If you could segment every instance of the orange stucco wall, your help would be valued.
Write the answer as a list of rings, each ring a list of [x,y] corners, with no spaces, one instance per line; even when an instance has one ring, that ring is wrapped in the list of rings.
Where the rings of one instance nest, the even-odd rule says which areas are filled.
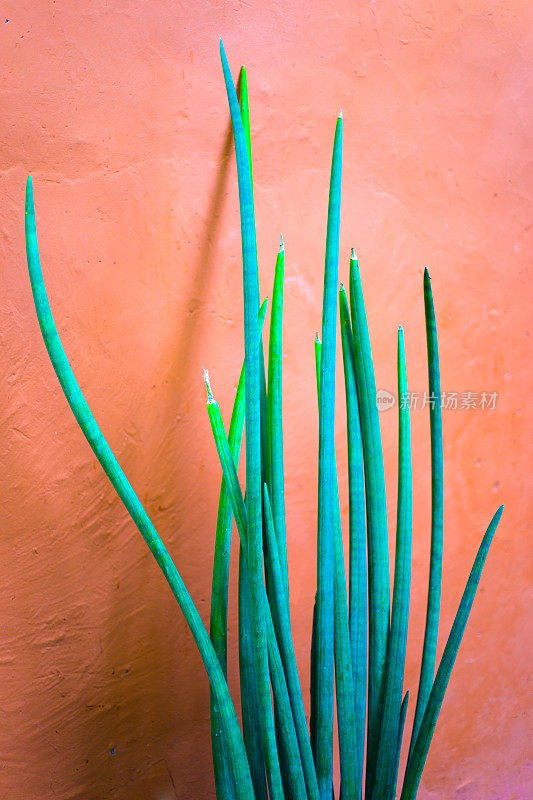
[[[1,272],[1,427],[0,796],[28,800],[133,800],[213,797],[207,682],[185,623],[161,575],[76,426],[49,363],[35,317],[26,269],[23,236],[24,183],[30,171],[34,180],[41,253],[51,304],[71,363],[102,428],[173,556],[207,622],[219,472],[206,414],[201,365],[209,367],[217,396],[227,417],[242,357],[242,308],[236,175],[217,43],[222,35],[235,76],[242,62],[249,70],[262,294],[269,294],[280,230],[286,242],[285,409],[289,564],[297,654],[306,683],[315,574],[317,423],[312,344],[320,319],[329,166],[335,117],[341,107],[346,121],[340,274],[347,279],[349,247],[356,246],[364,281],[378,387],[394,392],[396,325],[405,327],[410,388],[423,394],[426,387],[422,270],[430,265],[440,334],[442,385],[447,392],[497,392],[496,407],[444,411],[446,497],[442,648],[482,532],[499,503],[507,504],[485,571],[434,739],[420,791],[422,800],[525,800],[530,797],[526,681],[531,650],[526,624],[530,580],[531,350],[531,113],[533,6],[520,0],[279,2],[76,0],[33,3],[16,0],[2,5],[0,266]],[[412,412],[415,493],[412,607],[406,685],[416,690],[423,627],[429,545],[429,440],[427,407]],[[381,414],[392,532],[395,509],[396,410]],[[343,514],[347,510],[341,374],[339,370],[338,452]],[[235,602],[231,606],[232,689],[236,690]]]

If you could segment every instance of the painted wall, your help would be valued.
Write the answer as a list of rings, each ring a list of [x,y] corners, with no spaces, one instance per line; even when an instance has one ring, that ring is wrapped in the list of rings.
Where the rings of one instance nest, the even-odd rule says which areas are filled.
[[[217,44],[222,35],[235,76],[243,61],[249,70],[262,294],[269,295],[280,230],[286,241],[285,414],[290,578],[297,653],[306,682],[315,576],[317,417],[312,344],[320,319],[329,164],[336,114],[343,108],[345,132],[341,275],[347,279],[349,247],[355,245],[362,268],[378,387],[395,392],[395,327],[405,327],[410,389],[421,394],[412,415],[415,487],[413,587],[406,684],[415,691],[423,630],[429,544],[429,441],[422,290],[423,266],[431,268],[440,336],[443,390],[459,393],[459,408],[444,411],[446,498],[442,648],[483,530],[500,502],[507,506],[489,558],[434,739],[420,792],[421,800],[525,800],[530,795],[526,682],[532,642],[526,625],[530,571],[531,359],[531,114],[533,5],[519,0],[327,2],[119,1],[16,2],[2,6],[1,178],[0,229],[1,430],[0,797],[79,800],[213,797],[208,722],[208,687],[198,655],[167,585],[76,426],[49,363],[35,318],[25,261],[22,210],[26,175],[33,173],[43,270],[59,330],[76,375],[106,436],[174,558],[207,622],[219,472],[206,414],[201,365],[208,366],[223,412],[228,416],[242,357],[240,246],[235,166]],[[381,414],[392,529],[395,510],[396,410]],[[347,512],[341,375],[339,370],[338,455],[343,511]],[[235,603],[231,607],[232,687],[236,691]],[[482,393],[496,393],[494,409],[480,407]],[[460,408],[465,392],[475,393],[476,408]]]

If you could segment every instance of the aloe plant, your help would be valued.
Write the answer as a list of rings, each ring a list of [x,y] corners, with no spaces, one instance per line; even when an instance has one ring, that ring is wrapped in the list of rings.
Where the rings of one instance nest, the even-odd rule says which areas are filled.
[[[265,368],[263,333],[267,301],[260,305],[255,226],[247,75],[243,67],[239,100],[221,42],[221,58],[235,142],[241,221],[244,301],[244,358],[228,434],[206,372],[207,410],[223,474],[217,521],[209,635],[174,563],[103,436],[74,377],[51,314],[38,254],[32,179],[28,177],[25,214],[28,267],[37,315],[48,353],[63,390],[82,431],[161,568],[184,615],[204,663],[211,687],[211,733],[217,800],[332,800],[334,703],[336,698],[342,800],[392,800],[397,796],[399,764],[409,692],[403,695],[405,654],[409,613],[412,531],[412,476],[409,405],[399,403],[398,491],[394,583],[390,602],[385,482],[374,372],[358,262],[353,249],[349,261],[349,291],[338,285],[343,119],[336,120],[331,171],[324,278],[322,337],[315,340],[319,426],[317,552],[317,586],[312,631],[310,719],[308,724],[291,631],[284,492],[282,397],[282,326],[285,253],[283,239],[276,259],[267,364]],[[443,513],[443,468],[439,365],[436,320],[428,270],[423,285],[431,405],[430,418],[432,513],[429,591],[421,670],[405,775],[398,793],[402,800],[415,799],[436,722],[485,562],[503,507],[496,512],[483,538],[435,675],[442,569]],[[347,411],[349,560],[346,580],[334,438],[337,316],[340,320]],[[227,684],[227,622],[229,559],[233,518],[239,534],[239,663],[241,686],[241,727]],[[398,398],[406,397],[407,383],[403,330],[398,328]],[[246,478],[243,492],[237,472],[244,428],[246,432]]]

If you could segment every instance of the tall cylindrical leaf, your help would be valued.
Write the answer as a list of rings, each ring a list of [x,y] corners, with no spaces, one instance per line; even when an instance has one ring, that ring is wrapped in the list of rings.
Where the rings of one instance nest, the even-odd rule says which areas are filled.
[[[371,797],[374,780],[381,715],[381,703],[385,677],[387,642],[389,630],[390,592],[386,502],[383,460],[379,419],[376,401],[376,387],[369,335],[357,258],[352,250],[350,262],[350,294],[355,370],[360,416],[364,463],[367,518],[369,604],[369,664],[368,687],[368,728],[366,782],[366,794]]]
[[[424,297],[429,380],[429,403],[431,450],[431,492],[432,506],[431,529],[431,549],[426,622],[420,675],[414,721],[409,753],[412,754],[434,678],[440,608],[442,569],[443,537],[443,454],[441,396],[438,344],[436,322],[429,272],[426,267],[424,274]]]
[[[361,432],[355,375],[353,341],[348,300],[342,284],[339,297],[341,330],[346,398],[348,453],[349,508],[349,616],[352,669],[354,684],[355,719],[357,750],[357,780],[360,794],[362,790],[362,781],[364,762],[365,728],[367,691],[367,645],[368,623],[367,571],[366,518],[363,458]]]
[[[410,422],[403,331],[400,326],[398,333],[398,363],[399,438],[398,459],[398,488],[396,544],[393,599],[390,636],[388,646],[386,676],[375,777],[372,800],[390,800],[390,788],[394,781],[393,772],[396,768],[396,759],[401,716],[404,671],[408,624],[410,592],[412,531],[412,479]]]
[[[259,295],[254,208],[249,156],[241,115],[241,111],[223,46],[220,41],[221,58],[233,129],[238,175],[243,267],[245,364],[246,375],[245,396],[246,420],[246,502],[248,522],[248,554],[247,563],[250,585],[252,620],[252,630],[261,722],[269,787],[273,800],[284,797],[274,730],[263,601],[262,512],[261,403],[261,386],[259,344],[257,337],[257,317],[259,306]]]
[[[316,674],[316,738],[315,761],[321,800],[331,800],[333,758],[333,650],[334,618],[333,614],[334,584],[334,554],[333,527],[335,523],[335,445],[334,438],[335,390],[336,325],[342,158],[342,117],[338,117],[336,128],[332,161],[328,215],[323,304],[319,415],[318,537],[317,552]]]
[[[440,662],[412,754],[408,761],[400,800],[415,800],[423,769],[442,703],[468,619],[489,549],[503,511],[503,505],[496,512],[489,525],[481,543],[470,574]]]
[[[268,482],[271,500],[274,525],[278,542],[279,555],[287,602],[289,597],[285,516],[284,480],[282,399],[282,327],[284,270],[285,252],[282,238],[276,262],[271,308],[271,317],[269,345],[267,406],[267,426]]]

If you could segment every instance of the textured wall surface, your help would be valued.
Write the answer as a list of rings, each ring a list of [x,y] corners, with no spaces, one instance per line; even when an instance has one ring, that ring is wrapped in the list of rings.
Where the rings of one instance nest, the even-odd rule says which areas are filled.
[[[201,365],[208,366],[223,413],[228,417],[242,357],[241,261],[235,165],[217,45],[222,36],[235,76],[242,62],[249,70],[256,200],[262,292],[269,295],[280,230],[286,242],[285,404],[288,531],[292,610],[299,661],[307,695],[310,628],[315,583],[317,435],[313,342],[320,319],[329,166],[336,114],[343,108],[345,139],[340,274],[347,279],[349,247],[355,245],[362,268],[378,387],[394,393],[396,326],[405,325],[409,387],[421,395],[412,414],[415,493],[412,596],[406,686],[416,689],[423,631],[429,548],[429,440],[422,289],[422,268],[430,266],[439,328],[443,390],[459,393],[458,408],[445,410],[445,552],[440,653],[482,533],[499,503],[506,504],[453,675],[420,789],[420,800],[525,800],[532,796],[526,685],[532,642],[526,625],[531,571],[531,277],[532,4],[521,0],[349,1],[109,0],[16,0],[2,5],[0,266],[1,474],[0,593],[0,797],[47,800],[192,800],[213,797],[206,680],[199,657],[169,589],[74,422],[49,363],[35,317],[25,262],[23,231],[24,183],[33,174],[43,271],[60,334],[80,384],[108,440],[175,559],[207,623],[220,472],[205,410]],[[392,409],[381,414],[391,532],[395,521],[397,413]],[[338,450],[343,515],[347,511],[342,383],[339,369]],[[235,603],[231,603],[232,688],[236,690]],[[482,393],[497,393],[495,408],[482,408]],[[462,408],[468,391],[478,407]]]

